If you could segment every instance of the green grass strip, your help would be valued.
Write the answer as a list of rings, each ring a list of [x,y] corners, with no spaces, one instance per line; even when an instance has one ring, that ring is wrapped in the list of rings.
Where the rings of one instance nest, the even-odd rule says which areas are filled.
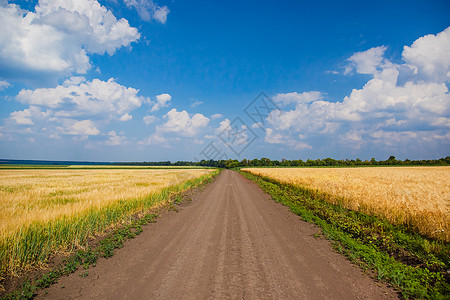
[[[378,279],[388,282],[398,289],[405,298],[429,299],[447,299],[450,294],[449,275],[449,244],[442,241],[431,240],[414,232],[414,228],[410,228],[403,226],[395,226],[386,221],[379,218],[343,208],[325,201],[327,195],[317,191],[298,186],[282,183],[267,177],[256,176],[251,173],[240,171],[245,177],[255,182],[277,202],[287,206],[304,220],[318,225],[322,230],[325,237],[333,241],[334,248],[365,269],[369,268],[375,271]]]

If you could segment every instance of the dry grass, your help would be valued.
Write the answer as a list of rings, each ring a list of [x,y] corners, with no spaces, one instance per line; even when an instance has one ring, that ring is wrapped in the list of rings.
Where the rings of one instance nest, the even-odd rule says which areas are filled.
[[[64,169],[42,169],[0,170],[0,277],[10,274],[17,274],[35,264],[45,262],[49,254],[55,251],[69,250],[81,244],[89,237],[135,213],[145,211],[166,200],[171,192],[185,189],[193,182],[210,176],[214,169],[137,169],[88,169],[84,170]]]
[[[447,241],[450,240],[449,230],[450,186],[450,167],[382,167],[378,168],[256,168],[242,169],[255,174],[265,176],[287,183],[298,185],[323,192],[329,195],[328,200],[335,204],[340,204],[347,208],[377,215],[387,219],[394,224],[403,224],[416,228],[422,234]]]

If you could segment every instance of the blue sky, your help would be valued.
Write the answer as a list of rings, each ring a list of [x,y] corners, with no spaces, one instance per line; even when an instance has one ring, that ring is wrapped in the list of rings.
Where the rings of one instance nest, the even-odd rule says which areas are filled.
[[[101,161],[146,161],[268,157],[272,159],[342,158],[385,159],[390,156],[414,159],[437,158],[449,155],[450,129],[450,3],[445,1],[223,1],[76,0],[0,1],[0,26],[7,29],[0,32],[0,157],[16,159],[82,160]],[[243,110],[250,104],[250,111],[262,103],[264,100],[271,108],[258,123]],[[256,98],[263,91],[263,98]]]

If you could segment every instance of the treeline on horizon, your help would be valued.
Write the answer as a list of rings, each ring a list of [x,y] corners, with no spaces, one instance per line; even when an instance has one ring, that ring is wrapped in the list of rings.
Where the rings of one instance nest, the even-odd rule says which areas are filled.
[[[443,158],[431,160],[409,160],[411,159],[399,160],[394,157],[396,156],[391,156],[386,160],[377,161],[374,157],[370,160],[352,159],[344,159],[338,160],[330,158],[312,160],[308,158],[305,162],[301,159],[295,160],[288,160],[284,159],[280,160],[270,160],[269,158],[253,159],[252,160],[244,159],[240,161],[236,159],[220,160],[201,160],[200,162],[184,161],[179,161],[172,163],[171,161],[149,162],[130,162],[114,163],[118,165],[135,166],[195,166],[210,167],[225,168],[229,169],[233,168],[250,167],[342,167],[365,166],[443,166],[450,165],[450,156]]]

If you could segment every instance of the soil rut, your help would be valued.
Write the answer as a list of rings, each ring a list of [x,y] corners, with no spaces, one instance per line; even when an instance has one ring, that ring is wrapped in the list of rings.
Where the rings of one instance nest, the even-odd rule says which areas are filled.
[[[85,278],[78,276],[81,271],[61,279],[58,283],[39,295],[38,299],[251,299],[396,299],[396,292],[377,283],[340,255],[332,251],[328,241],[313,237],[319,230],[312,225],[302,221],[287,208],[274,202],[260,188],[234,171],[223,171],[216,180],[195,197],[192,202],[177,213],[171,212],[158,219],[157,223],[147,226],[142,234],[126,243],[124,248],[117,250],[113,257],[99,260],[97,266],[89,269],[89,275]]]

